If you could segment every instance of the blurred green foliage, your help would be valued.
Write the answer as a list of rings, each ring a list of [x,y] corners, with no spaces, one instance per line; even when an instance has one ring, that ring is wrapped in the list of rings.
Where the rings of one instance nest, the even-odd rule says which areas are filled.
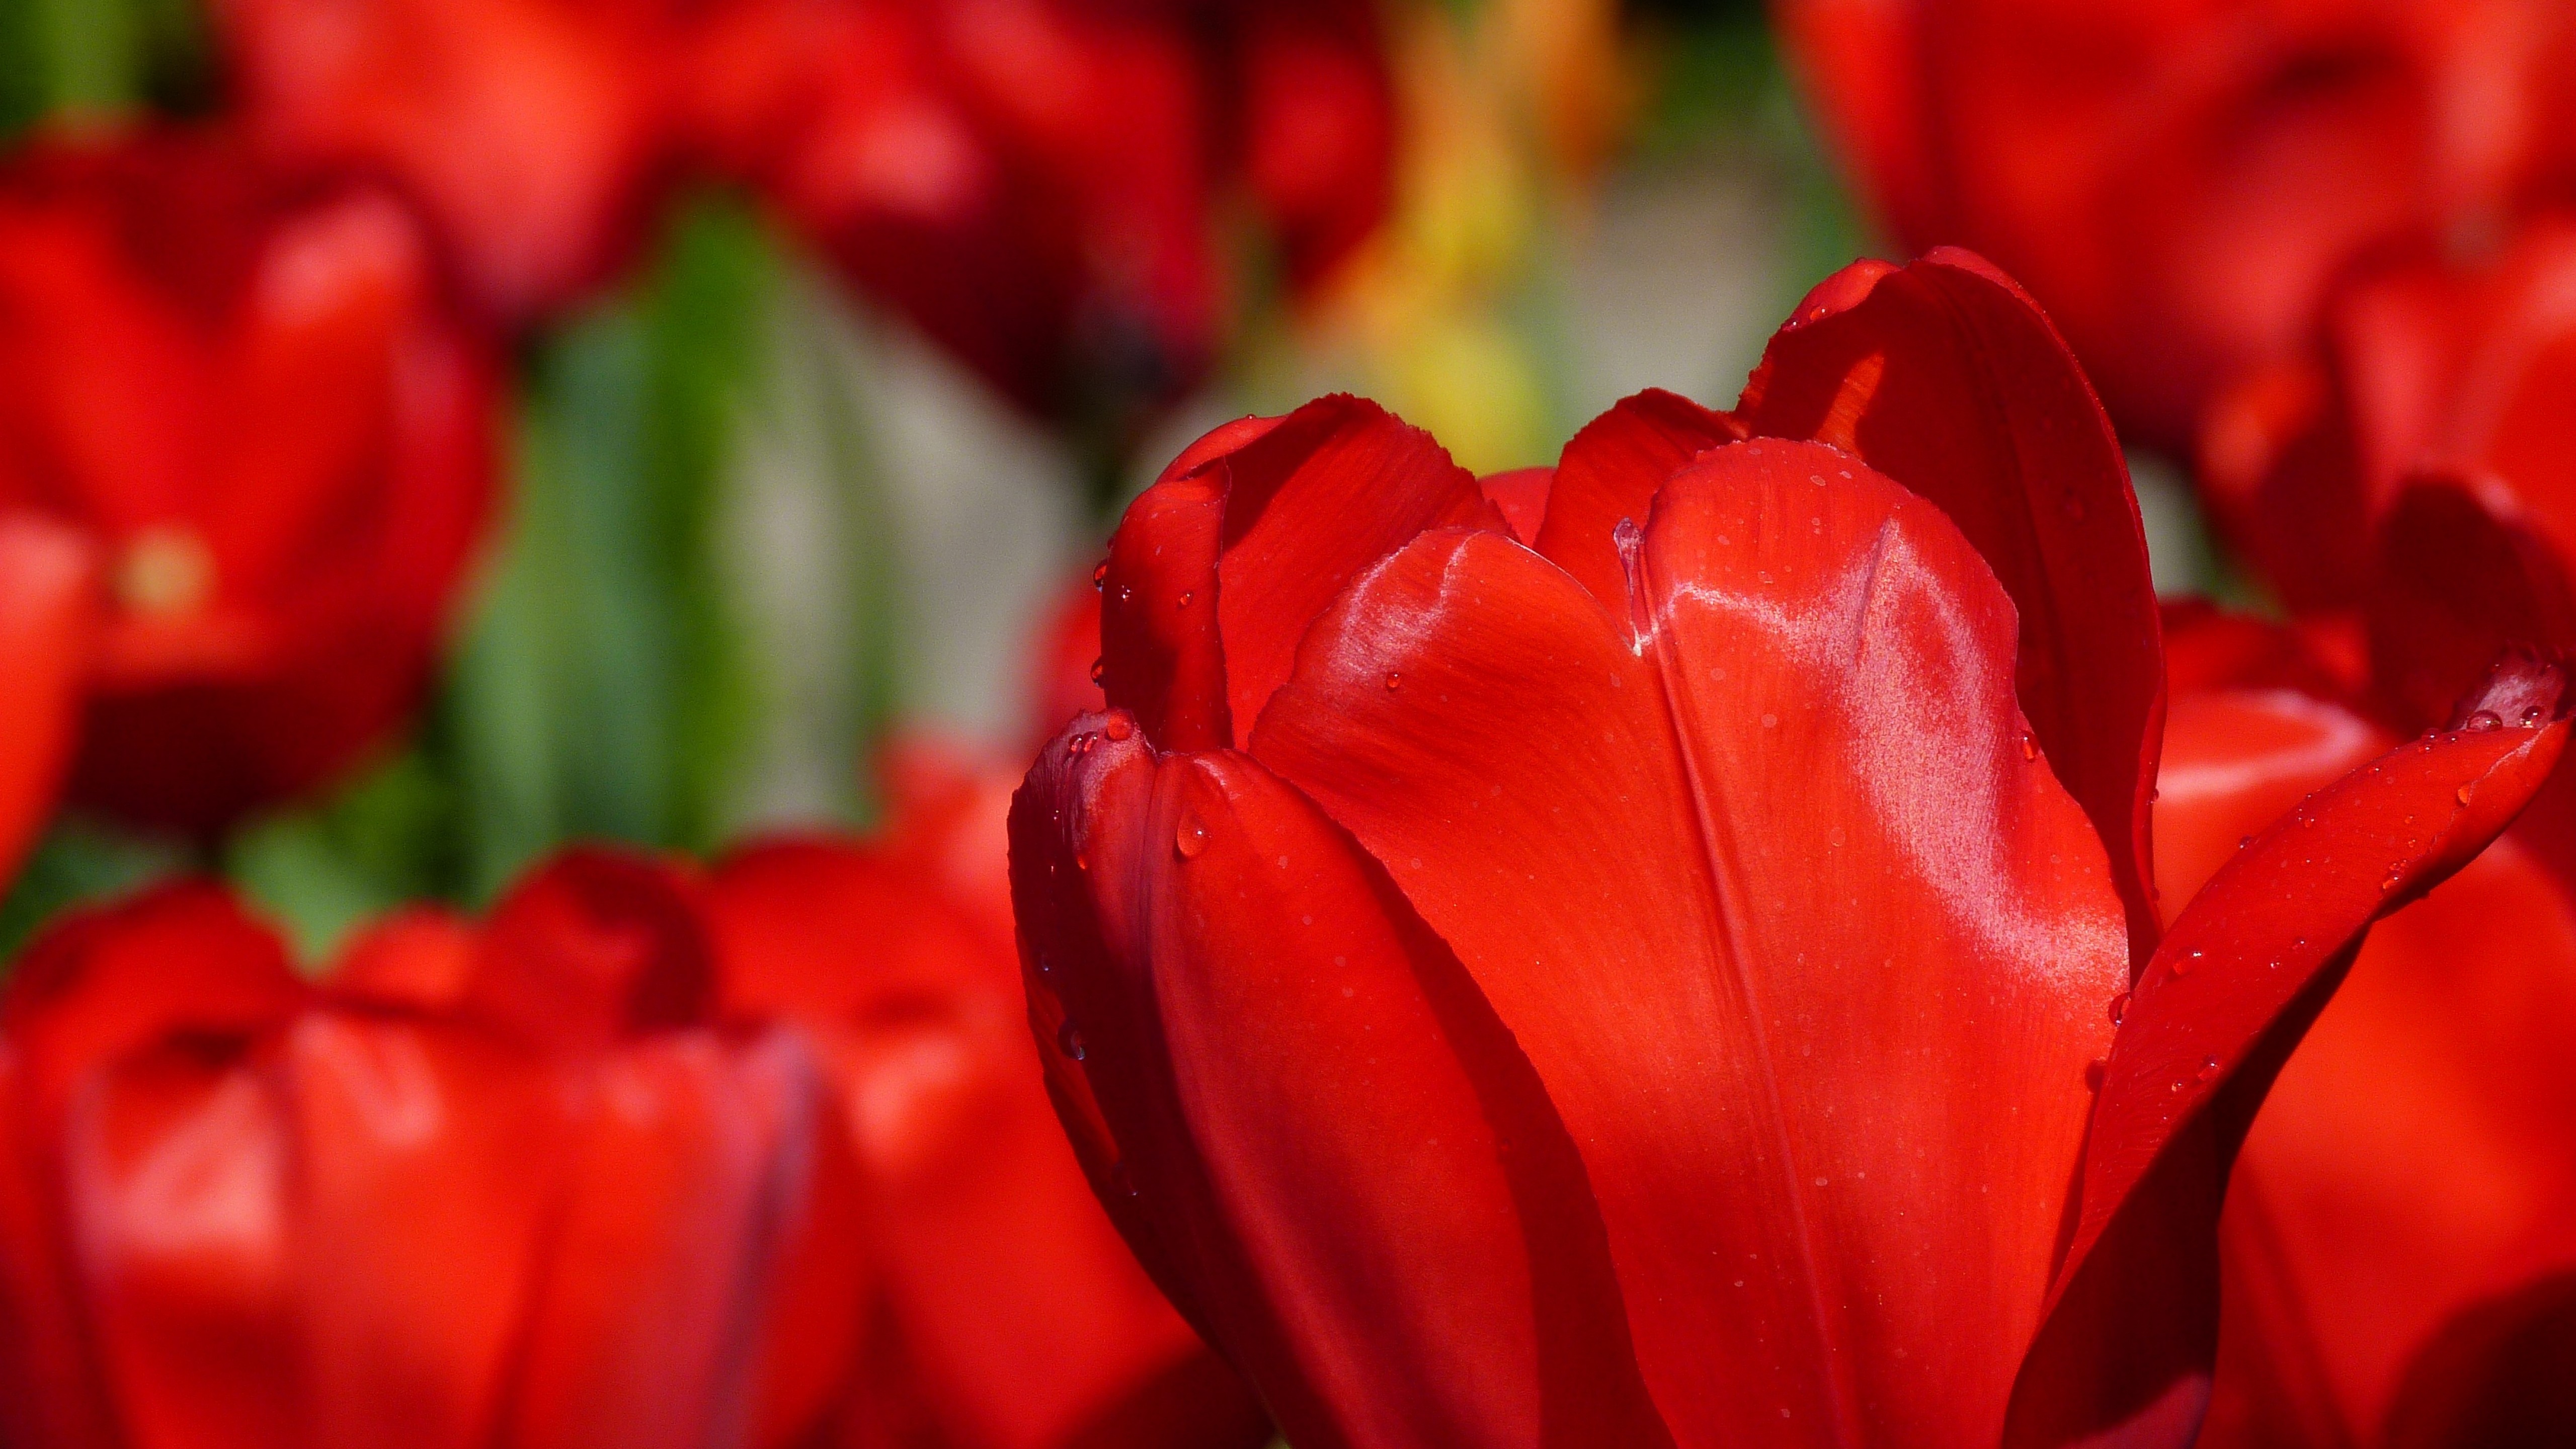
[[[777,258],[746,211],[707,201],[681,210],[652,273],[635,293],[557,332],[530,360],[513,519],[481,609],[456,662],[430,741],[460,803],[461,877],[452,883],[467,899],[482,899],[535,855],[566,839],[597,835],[668,848],[702,850],[715,843],[720,795],[749,721],[750,680],[713,551],[714,525],[733,426],[758,384],[760,320]]]
[[[211,89],[204,16],[195,0],[8,0],[0,5],[0,132],[14,132],[49,116],[75,121],[116,116],[148,102],[159,109],[191,112],[201,109]]]
[[[603,837],[661,849],[704,851],[718,842],[722,800],[752,717],[754,677],[713,548],[735,430],[766,365],[759,329],[779,261],[773,244],[746,209],[709,197],[678,210],[653,264],[633,289],[553,333],[527,357],[507,519],[439,693],[413,746],[324,805],[256,825],[229,844],[226,871],[292,929],[309,956],[321,954],[352,924],[406,899],[428,896],[479,906],[533,859],[568,840]]]

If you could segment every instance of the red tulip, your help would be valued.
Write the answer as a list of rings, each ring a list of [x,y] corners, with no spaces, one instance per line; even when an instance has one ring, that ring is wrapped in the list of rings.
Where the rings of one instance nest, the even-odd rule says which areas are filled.
[[[1103,1204],[1178,1306],[1252,1377],[1294,1444],[2186,1444],[2196,1427],[2214,1346],[2219,1192],[2241,1124],[2369,920],[2448,877],[2513,816],[2564,747],[2554,669],[2508,669],[2473,703],[2506,723],[2437,732],[2332,786],[2262,833],[2158,933],[2144,819],[2163,724],[2162,658],[2140,531],[2117,449],[2081,375],[2029,299],[1977,258],[1946,251],[1902,271],[1865,263],[1826,282],[1782,331],[1733,414],[1652,392],[1623,402],[1567,445],[1534,533],[1516,529],[1428,437],[1351,398],[1226,427],[1193,447],[1131,508],[1112,545],[1103,624],[1111,708],[1051,744],[1014,802],[1011,864],[1033,1020],[1059,1112]]]
[[[0,170],[0,511],[29,511],[84,532],[100,555],[108,599],[87,671],[87,703],[73,793],[139,821],[201,830],[325,782],[385,738],[415,701],[489,500],[494,442],[491,362],[438,308],[421,240],[403,211],[374,190],[289,191],[217,136],[152,134],[38,144]]]
[[[1371,7],[1363,0],[1099,7],[1054,0],[740,0],[714,15],[691,63],[696,131],[720,167],[752,178],[869,295],[899,312],[1017,404],[1042,417],[1119,430],[1196,381],[1212,358],[1222,315],[1213,194],[1236,175],[1264,217],[1292,286],[1319,278],[1376,224],[1390,196],[1392,105]]]
[[[2231,1180],[2223,1227],[2224,1319],[2213,1412],[2199,1443],[2210,1448],[2550,1443],[2576,1425],[2550,1387],[2564,1380],[2565,1357],[2517,1360],[2505,1341],[2478,1342],[2497,1311],[2576,1272],[2576,1162],[2566,1151],[2567,1122],[2576,1117],[2576,1073],[2563,1044],[2576,1027],[2576,907],[2538,863],[2508,840],[2470,864],[2452,881],[2380,925],[2264,1101]],[[2158,868],[2168,899],[2184,899],[2237,852],[2239,839],[2389,745],[2384,733],[2342,707],[2251,671],[2175,686],[2157,813]]]
[[[278,939],[209,885],[176,886],[54,926],[16,968],[0,1017],[0,1299],[9,1394],[0,1409],[12,1441],[53,1445],[790,1445],[821,1420],[856,1337],[862,1263],[842,1226],[857,1210],[836,1107],[816,1061],[794,1032],[711,1025],[711,958],[678,882],[642,864],[576,855],[522,885],[481,933],[435,915],[403,918],[358,949],[349,969],[316,991],[291,975]]]
[[[667,67],[675,60],[674,7],[655,0],[219,0],[213,7],[250,124],[271,154],[300,169],[369,174],[396,185],[434,221],[463,290],[489,318],[513,325],[537,321],[603,280],[632,253],[666,164],[671,140]]]
[[[1982,249],[2023,279],[2058,319],[2128,435],[2178,450],[2188,447],[2209,391],[2304,336],[2337,273],[2376,246],[2472,239],[2530,197],[2575,182],[2576,29],[2554,0],[2095,0],[1774,0],[1787,40],[1860,187],[1907,245],[1959,242]]]
[[[0,673],[10,684],[0,696],[0,890],[2,894],[47,816],[69,762],[93,616],[92,563],[80,536],[31,513],[0,512]]]
[[[2561,216],[2528,225],[2493,255],[2475,263],[2413,257],[2355,277],[2333,298],[2311,344],[2285,353],[2218,397],[2209,411],[2200,446],[2205,487],[2221,521],[2255,566],[2293,603],[2305,607],[2352,606],[2369,591],[2378,531],[2411,475],[2434,469],[2463,479],[2562,550],[2576,545],[2576,470],[2567,460],[2569,401],[2576,391],[2576,219]]]
[[[868,1195],[867,1237],[884,1267],[880,1312],[900,1357],[878,1356],[867,1389],[846,1408],[845,1434],[910,1413],[930,1426],[936,1443],[1030,1449],[1116,1444],[1131,1449],[1219,1449],[1268,1443],[1269,1424],[1240,1382],[1203,1346],[1144,1275],[1091,1195],[1047,1104],[1038,1064],[1028,1054],[1001,848],[1009,778],[963,771],[915,745],[893,767],[895,834],[874,842],[789,837],[747,847],[716,868],[708,887],[710,918],[725,960],[724,1009],[734,1018],[794,1021],[824,1045]]]

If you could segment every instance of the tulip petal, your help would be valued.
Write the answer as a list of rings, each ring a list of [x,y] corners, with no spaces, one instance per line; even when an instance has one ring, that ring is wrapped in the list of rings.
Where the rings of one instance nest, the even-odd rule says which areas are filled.
[[[172,1042],[122,1061],[73,1107],[63,1127],[64,1197],[92,1340],[130,1449],[251,1449],[294,1442],[297,1406],[285,1368],[295,1360],[293,1238],[289,1207],[291,1150],[275,1098],[256,1072],[192,1043]]]
[[[190,882],[153,890],[126,902],[69,914],[48,927],[21,955],[0,998],[0,1029],[5,1029],[7,1178],[0,1186],[0,1267],[10,1359],[37,1381],[0,1411],[0,1417],[34,1443],[107,1446],[115,1443],[105,1385],[89,1362],[91,1342],[79,1305],[86,1295],[76,1268],[79,1246],[65,1217],[64,1129],[76,1105],[94,1097],[106,1069],[186,1028],[215,1040],[244,1037],[287,1017],[304,997],[280,941],[214,887]]]
[[[1480,492],[1503,515],[1515,538],[1526,544],[1534,542],[1545,517],[1554,478],[1554,469],[1546,466],[1536,466],[1482,475],[1477,481]]]
[[[2526,854],[2500,842],[2427,897],[2374,927],[2348,976],[2272,1085],[2230,1176],[2222,1225],[2223,1315],[2211,1415],[2199,1442],[2207,1448],[2385,1443],[2379,1430],[2407,1363],[2452,1314],[2544,1271],[2576,1262],[2576,1164],[2555,1147],[2576,1107],[2576,1072],[2562,1047],[2576,1023],[2576,921],[2556,885]],[[2322,787],[2382,751],[2384,739],[2349,714],[2287,690],[2177,693],[2169,728],[2157,821],[2158,872],[2170,899],[2187,899],[2236,851],[2236,842],[2292,809],[2301,790]]]
[[[2382,1441],[2391,1449],[2496,1449],[2500,1446],[2563,1444],[2576,1434],[2576,1381],[2565,1370],[2576,1357],[2576,1274],[2561,1271],[2460,1313],[2412,1366]]]
[[[84,682],[93,616],[90,552],[74,532],[35,515],[0,511],[0,672],[9,682],[0,695],[0,891],[4,891],[49,815],[69,763],[79,720],[79,689]]]
[[[1183,457],[1196,460],[1192,472],[1160,482],[1132,507],[1112,542],[1103,617],[1104,685],[1111,703],[1129,710],[1163,748],[1194,749],[1231,745],[1286,675],[1307,623],[1366,565],[1425,529],[1460,524],[1508,531],[1503,517],[1433,439],[1366,400],[1337,394],[1310,403],[1263,429],[1228,424],[1222,445],[1205,440]],[[1335,527],[1317,529],[1300,520],[1332,517]]]
[[[475,1033],[394,1017],[313,1011],[287,1031],[276,1062],[278,1109],[295,1161],[289,1203],[309,1441],[318,1449],[412,1446],[422,1449],[470,1449],[485,1442],[501,1404],[522,1314],[533,1296],[572,1133],[551,1079],[535,1062]]]
[[[1539,532],[1522,538],[1576,577],[1613,615],[1625,615],[1627,593],[1624,574],[1611,536],[1622,519],[1644,524],[1657,491],[1680,467],[1705,449],[1745,436],[1733,418],[1661,389],[1648,389],[1624,399],[1580,429],[1564,448],[1546,501],[1547,511]]]
[[[766,842],[729,858],[709,883],[709,916],[724,962],[727,1002],[735,1011],[793,1020],[817,1038],[836,1077],[870,1192],[872,1232],[904,1351],[942,1422],[994,1445],[1045,1447],[1203,1348],[1141,1272],[1093,1197],[1046,1100],[1040,1070],[1030,1058],[1019,974],[1007,935],[982,931],[920,868],[886,853],[821,839]],[[1239,1417],[1259,1417],[1238,1386]]]
[[[1902,270],[1864,261],[1825,281],[1772,340],[1735,413],[1751,434],[1818,439],[1844,448],[1945,511],[1984,557],[2019,611],[2018,697],[2052,769],[2100,829],[2128,915],[2134,970],[2141,969],[2159,934],[2147,827],[2165,691],[2156,603],[2139,516],[2120,448],[2083,373],[2044,314],[2022,289],[1974,254],[1944,246]]]
[[[1293,1442],[1319,1445],[1652,1444],[1666,1439],[1637,1377],[1601,1225],[1571,1143],[1524,1059],[1444,946],[1415,918],[1380,870],[1291,786],[1233,752],[1156,760],[1119,715],[1049,748],[1013,812],[1014,876],[1029,934],[1034,1017],[1066,1024],[1041,1042],[1052,1073],[1083,1079],[1102,1112],[1094,1179],[1132,1240],[1262,1389]]]
[[[531,1041],[577,1050],[600,1048],[630,1033],[701,1022],[715,1005],[715,966],[692,881],[675,866],[637,854],[596,847],[568,849],[519,882],[493,910],[484,933],[480,961],[466,987],[463,1009]]]
[[[526,1335],[509,1421],[510,1442],[570,1446],[687,1446],[722,1436],[755,1399],[757,1361],[770,1298],[783,1285],[777,1255],[804,1236],[797,1215],[843,1134],[822,1071],[795,1036],[774,1031],[738,1044],[693,1031],[651,1035],[597,1059],[587,1122],[571,1165],[572,1191]]]
[[[2011,685],[2013,611],[1984,564],[1939,511],[1830,447],[1763,439],[1714,449],[1667,483],[1634,561],[1644,634],[1626,636],[1569,575],[1496,537],[1428,535],[1362,580],[1321,620],[1255,735],[1254,751],[1358,837],[1477,980],[1562,1111],[1598,1193],[1647,1381],[1680,1442],[1993,1443],[2021,1348],[2036,1324],[2089,1109],[2084,1067],[2110,1040],[2106,1005],[2126,980],[2124,936],[2097,835],[2030,746]]]
[[[2565,748],[2561,671],[2526,660],[2500,668],[2463,718],[2478,725],[2429,735],[2347,775],[2254,838],[2184,907],[2140,982],[2105,1071],[2085,1160],[2079,1219],[2053,1294],[2051,1313],[2016,1394],[2012,1444],[2052,1444],[2116,1430],[2184,1443],[2200,1414],[2213,1349],[2217,1211],[2228,1165],[2271,1078],[2345,973],[2370,922],[2438,885],[2484,848],[2528,802]]]

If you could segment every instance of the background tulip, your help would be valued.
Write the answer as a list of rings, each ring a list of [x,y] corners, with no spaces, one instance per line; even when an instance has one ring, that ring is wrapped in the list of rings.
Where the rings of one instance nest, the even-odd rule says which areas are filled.
[[[383,194],[362,188],[303,194],[254,165],[234,140],[215,134],[159,133],[54,143],[18,155],[0,176],[0,375],[0,506],[45,517],[84,534],[97,555],[106,603],[85,668],[85,707],[72,793],[136,821],[202,832],[325,783],[379,744],[414,706],[487,505],[494,448],[490,364],[480,345],[442,310],[426,251],[408,215]]]
[[[637,249],[655,182],[669,164],[670,69],[679,41],[677,7],[653,0],[403,0],[218,0],[214,7],[254,134],[280,163],[307,172],[374,175],[401,190],[433,221],[461,292],[489,319],[520,326],[560,309],[602,282]]]
[[[2214,1334],[2218,1198],[2241,1123],[2371,918],[2449,875],[2517,811],[2560,752],[2555,673],[2507,673],[2486,696],[2519,733],[2453,728],[2340,783],[2273,827],[2156,939],[2142,808],[2162,729],[2162,659],[2126,477],[2082,377],[2026,296],[1976,258],[1947,253],[1905,270],[1855,266],[1803,303],[1731,415],[1654,393],[1624,403],[1569,444],[1529,539],[1425,436],[1350,398],[1222,428],[1185,451],[1121,524],[1104,578],[1105,714],[1081,720],[1043,755],[1013,806],[1013,872],[1033,1018],[1058,1109],[1103,1203],[1172,1299],[1252,1376],[1295,1443],[1516,1443],[1582,1430],[1630,1442],[2065,1442],[2116,1428],[2140,1442],[2186,1443],[2197,1423]],[[1530,478],[1487,484],[1528,514]]]
[[[574,859],[523,887],[481,936],[425,917],[387,928],[317,993],[290,975],[278,939],[210,887],[179,886],[58,926],[13,976],[6,1009],[10,1206],[5,1242],[12,1433],[64,1444],[685,1444],[743,1432],[753,1444],[797,1443],[838,1385],[863,1258],[834,1226],[854,1209],[836,1113],[811,1052],[790,1032],[719,1033],[674,1011],[704,991],[708,959],[646,873]],[[511,1010],[539,996],[598,1031],[585,1037]]]
[[[2211,1419],[2199,1442],[2211,1446],[2543,1442],[2554,1432],[2547,1369],[2492,1342],[2471,1347],[2462,1328],[2566,1272],[2576,1257],[2576,1184],[2554,1142],[2576,1086],[2557,1047],[2576,1014],[2566,968],[2576,949],[2576,924],[2560,883],[2529,854],[2506,842],[2376,929],[2267,1097],[2231,1179],[2224,1226],[2225,1312]],[[2388,736],[2345,707],[2259,669],[2176,684],[2157,812],[2159,867],[2168,898],[2184,898],[2237,851],[2239,841],[2310,791],[2386,748]]]
[[[708,879],[709,922],[724,962],[723,1010],[739,1019],[792,1021],[815,1037],[830,1065],[869,1202],[864,1233],[882,1267],[878,1315],[889,1334],[844,1413],[849,1426],[885,1425],[909,1409],[945,1444],[1041,1449],[1115,1443],[1146,1449],[1263,1445],[1268,1419],[1146,1279],[1091,1196],[1046,1103],[1038,1067],[1028,1056],[999,839],[1011,778],[919,742],[894,761],[895,826],[873,842],[807,835],[752,843],[726,857]]]
[[[2350,0],[2313,4],[2130,0],[2074,6],[2043,0],[1784,0],[1774,9],[1858,186],[1907,246],[1964,243],[1994,256],[2050,308],[2126,430],[2169,449],[2188,448],[2208,393],[2301,337],[2340,270],[2379,247],[2492,236],[2519,206],[2563,190],[2576,169],[2565,131],[2576,37],[2561,6],[2522,0],[2451,4]]]

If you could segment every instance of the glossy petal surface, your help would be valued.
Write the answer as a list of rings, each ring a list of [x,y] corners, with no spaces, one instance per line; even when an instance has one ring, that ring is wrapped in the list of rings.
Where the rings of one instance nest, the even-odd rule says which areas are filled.
[[[2479,728],[2431,734],[2343,777],[2255,836],[2183,909],[2138,987],[2105,1072],[2083,1171],[2082,1208],[2051,1316],[2015,1403],[2017,1442],[2047,1442],[2125,1422],[2141,1433],[2187,1434],[2206,1389],[2216,1312],[2196,1263],[2215,1263],[2214,1205],[2248,1121],[2281,1063],[2340,979],[2370,922],[2439,884],[2485,847],[2529,800],[2562,753],[2567,726],[2554,720],[2562,680],[2553,669],[2516,666],[2489,682],[2493,705]],[[2147,1352],[2114,1350],[2113,1342],[2151,1344]]]
[[[1414,915],[1380,868],[1291,786],[1234,752],[1156,760],[1131,737],[1044,756],[1014,815],[1023,909],[1079,912],[1101,956],[1056,951],[1031,983],[1039,1020],[1060,1016],[1049,1071],[1083,1081],[1105,1114],[1105,1194],[1263,1390],[1297,1441],[1331,1445],[1647,1444],[1665,1438],[1636,1375],[1602,1227],[1571,1142],[1535,1076],[1447,948]]]
[[[1991,1442],[2042,1298],[2089,1103],[2084,1068],[2111,1036],[2104,1006],[2125,980],[2124,932],[2095,831],[2051,776],[2013,702],[2013,609],[1976,553],[1942,515],[1848,455],[1815,444],[1755,441],[1716,450],[1666,485],[1634,564],[1646,634],[1632,639],[1567,574],[1496,536],[1430,534],[1365,577],[1318,625],[1255,735],[1253,751],[1351,831],[1458,956],[1534,1066],[1578,1146],[1599,1199],[1647,1382],[1680,1443]]]
[[[1902,270],[1864,261],[1825,281],[1772,341],[1735,414],[1751,434],[1818,439],[1844,448],[1943,510],[1983,556],[2019,612],[2017,691],[2042,752],[2100,830],[2127,910],[2134,962],[2143,964],[2161,924],[2153,902],[2147,804],[2161,732],[2164,680],[2156,605],[2137,509],[2118,444],[2081,370],[2029,294],[1975,255],[1944,247]]]
[[[2453,1315],[2576,1259],[2576,1170],[2553,1146],[2576,1107],[2576,1079],[2560,1046],[2576,1025],[2576,921],[2551,878],[2509,845],[2498,844],[2424,899],[2375,926],[2345,980],[2271,1087],[2232,1173],[2222,1235],[2227,1287],[2208,1446],[2376,1444],[2407,1368]],[[2373,733],[2351,716],[2293,693],[2177,696],[2159,807],[2159,863],[2169,892],[2190,893],[2234,851],[2234,836],[2261,830],[2304,790],[2323,786],[2377,749]]]

